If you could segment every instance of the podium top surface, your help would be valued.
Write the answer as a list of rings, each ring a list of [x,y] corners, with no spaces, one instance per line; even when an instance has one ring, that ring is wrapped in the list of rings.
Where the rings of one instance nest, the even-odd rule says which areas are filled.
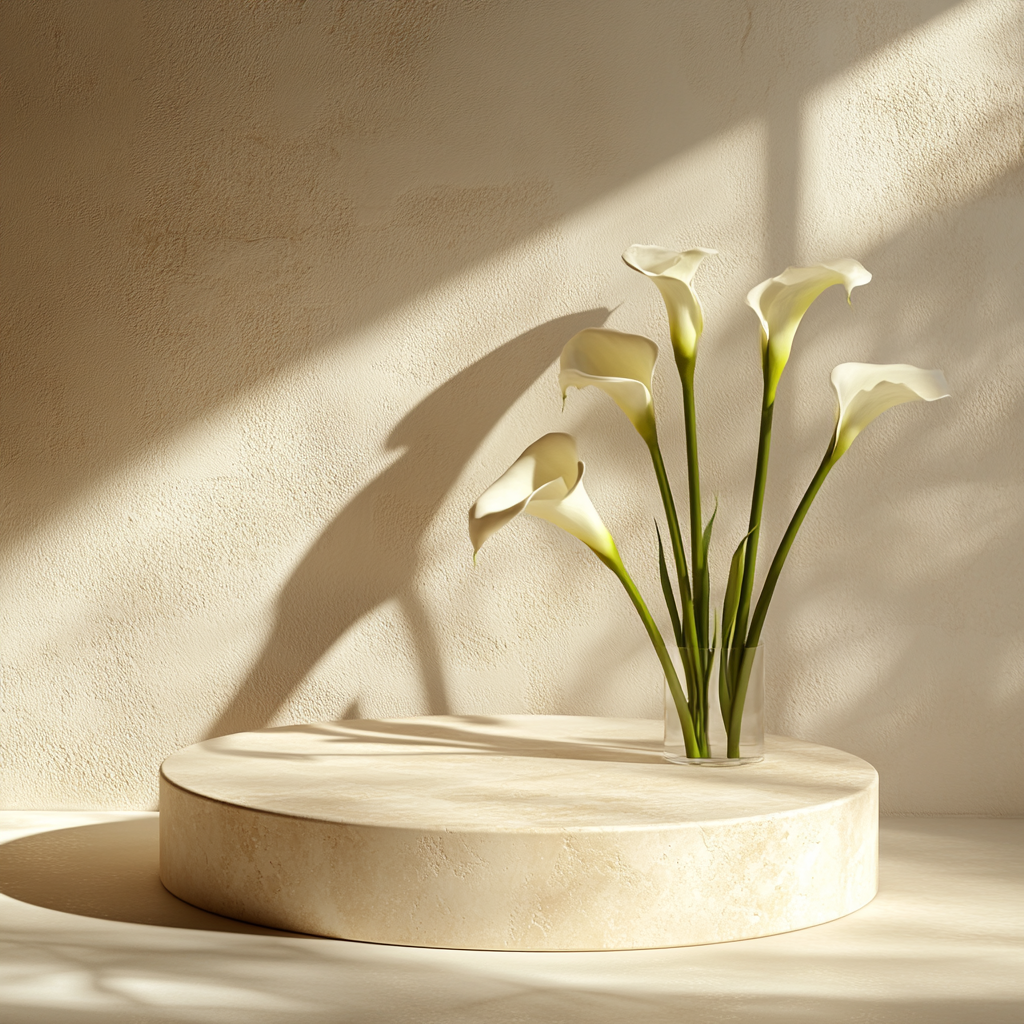
[[[875,768],[855,756],[833,748],[781,736],[767,736],[763,763],[723,767],[679,765],[663,760],[661,720],[527,715],[521,716],[434,716],[316,723],[233,734],[194,744],[166,759],[161,774],[180,789],[220,802],[281,815],[362,826],[453,832],[577,832],[671,828],[787,814],[852,799],[878,783]]]

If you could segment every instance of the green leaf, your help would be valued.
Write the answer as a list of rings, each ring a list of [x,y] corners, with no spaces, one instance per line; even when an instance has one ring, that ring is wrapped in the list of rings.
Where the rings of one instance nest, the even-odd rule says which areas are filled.
[[[708,555],[714,522],[718,511],[718,500],[716,496],[715,504],[715,508],[705,527],[703,535],[703,553],[705,566],[707,563]]]
[[[658,541],[659,573],[664,597],[669,613],[677,647],[683,647],[684,643],[680,619],[664,553],[664,548],[656,520],[655,525]]]
[[[745,558],[746,542],[753,531],[752,529],[742,538],[735,551],[731,561],[723,607],[722,620],[722,643],[723,649],[732,646],[732,641],[739,600]]]
[[[731,721],[733,688],[730,684],[729,669],[729,658],[730,650],[723,634],[719,667],[719,700],[724,724],[727,734]]]
[[[715,509],[708,521],[703,533],[702,542],[702,551],[703,555],[701,577],[701,605],[697,612],[699,619],[699,628],[706,640],[706,631],[710,608],[710,573],[708,559],[708,553],[714,521],[718,511],[718,502],[716,497]]]
[[[719,640],[718,631],[718,618],[717,611],[712,612],[712,633],[707,654],[707,661],[704,667],[704,673],[707,680],[710,681],[711,668],[714,663],[715,652],[717,648]]]

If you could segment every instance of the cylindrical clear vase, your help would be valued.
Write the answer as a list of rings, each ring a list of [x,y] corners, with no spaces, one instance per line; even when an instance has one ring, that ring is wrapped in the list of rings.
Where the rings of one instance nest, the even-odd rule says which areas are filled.
[[[721,660],[722,651],[702,652],[702,664],[711,666],[703,682],[687,678],[685,673],[680,673],[680,681],[686,689],[698,756],[690,756],[687,750],[679,710],[669,687],[665,683],[664,728],[664,758],[675,763],[703,766],[726,766],[750,764],[762,761],[764,756],[764,657],[763,646],[743,650],[742,656],[733,656],[727,651],[724,672]],[[729,714],[723,715],[723,697]]]

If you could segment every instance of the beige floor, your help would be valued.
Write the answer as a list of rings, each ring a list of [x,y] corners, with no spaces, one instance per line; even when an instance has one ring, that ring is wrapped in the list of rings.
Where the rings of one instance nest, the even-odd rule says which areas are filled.
[[[470,952],[380,946],[275,933],[212,916],[175,900],[158,883],[155,815],[72,812],[0,812],[0,1019],[6,1024],[113,1024],[120,1022],[336,1022],[378,1024],[564,1024],[846,1024],[1021,1024],[1024,1020],[1024,820],[952,819],[889,819],[882,821],[882,891],[872,904],[848,918],[801,932],[721,945],[647,951],[557,954]]]

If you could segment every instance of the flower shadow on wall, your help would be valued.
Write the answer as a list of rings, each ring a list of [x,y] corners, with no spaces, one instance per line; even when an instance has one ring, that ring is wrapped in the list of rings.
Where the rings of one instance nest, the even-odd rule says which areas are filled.
[[[208,737],[267,726],[330,647],[360,619],[384,603],[395,599],[403,610],[414,636],[428,712],[440,715],[449,711],[443,673],[430,619],[415,587],[422,538],[472,453],[518,398],[552,365],[567,338],[584,328],[603,325],[611,312],[603,307],[555,318],[511,340],[461,371],[424,399],[400,421],[388,438],[388,448],[406,448],[402,456],[360,491],[319,536],[283,588],[277,602],[274,627],[255,664],[209,732]],[[459,429],[452,429],[453,410],[458,410]]]

